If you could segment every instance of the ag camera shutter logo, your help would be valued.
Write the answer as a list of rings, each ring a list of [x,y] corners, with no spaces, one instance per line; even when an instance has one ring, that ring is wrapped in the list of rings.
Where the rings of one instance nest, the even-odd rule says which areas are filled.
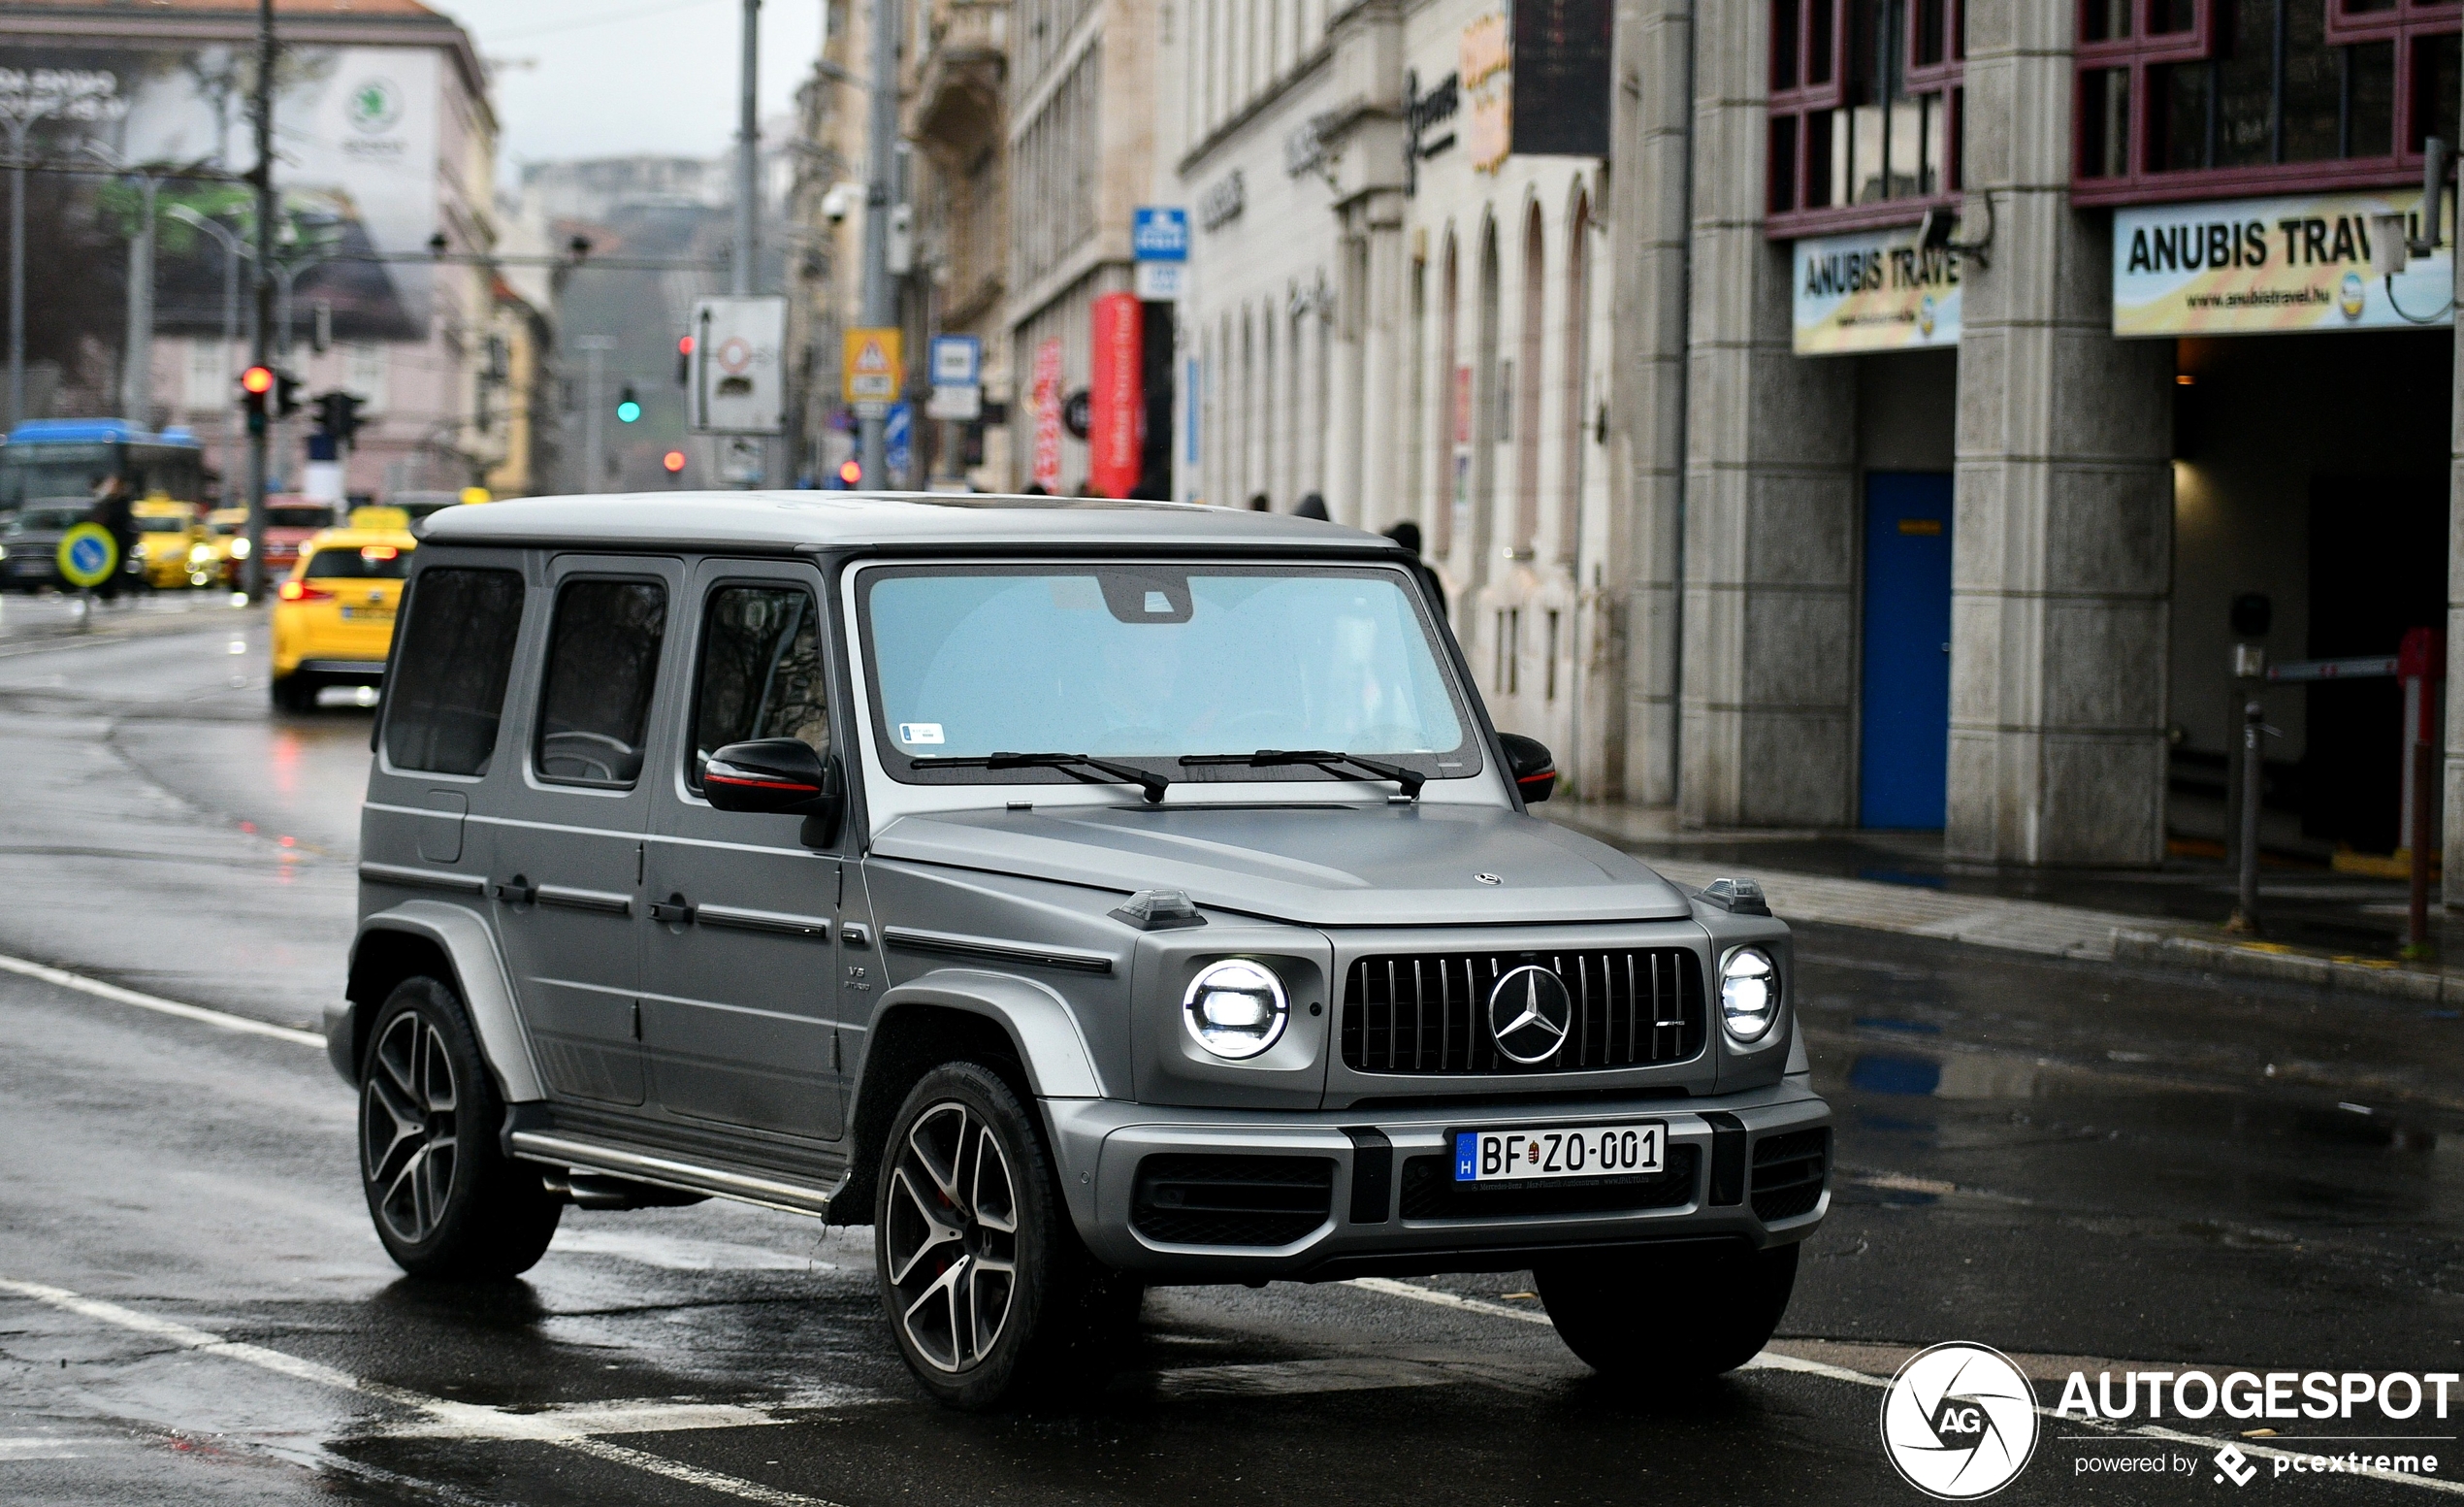
[[[1989,1496],[2016,1478],[2028,1462],[2039,1437],[2034,1392],[2025,1375],[2006,1357],[1987,1347],[1951,1342],[1923,1350],[1900,1368],[1886,1392],[1881,1414],[1882,1442],[1895,1467],[1909,1484],[1936,1499],[1961,1501]]]

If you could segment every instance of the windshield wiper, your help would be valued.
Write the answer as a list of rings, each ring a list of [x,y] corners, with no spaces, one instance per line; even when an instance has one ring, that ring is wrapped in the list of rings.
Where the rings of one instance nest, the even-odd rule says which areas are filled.
[[[984,757],[929,757],[910,759],[914,766],[929,768],[982,768],[994,770],[1027,768],[1045,768],[1062,770],[1084,768],[1104,773],[1120,782],[1138,785],[1150,803],[1161,803],[1171,783],[1169,777],[1134,767],[1084,754],[1056,752],[1024,753],[1015,752],[997,752]]]
[[[1300,766],[1315,767],[1334,772],[1345,767],[1363,770],[1376,777],[1397,782],[1406,800],[1416,802],[1427,777],[1415,770],[1398,765],[1339,751],[1261,749],[1248,755],[1183,756],[1179,762],[1185,767],[1241,766],[1263,768]]]

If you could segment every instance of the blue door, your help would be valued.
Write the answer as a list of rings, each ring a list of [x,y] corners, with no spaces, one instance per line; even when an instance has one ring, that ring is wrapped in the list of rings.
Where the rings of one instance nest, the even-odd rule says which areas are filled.
[[[1945,820],[1951,620],[1952,476],[1933,473],[1872,473],[1866,476],[1861,751],[1860,825],[1868,828],[1940,830]]]

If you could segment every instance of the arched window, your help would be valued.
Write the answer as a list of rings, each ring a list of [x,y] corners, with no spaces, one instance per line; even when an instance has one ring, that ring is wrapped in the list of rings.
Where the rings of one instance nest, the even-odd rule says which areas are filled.
[[[1459,247],[1450,226],[1442,250],[1439,315],[1439,410],[1432,467],[1435,482],[1429,549],[1441,559],[1452,550],[1455,513],[1467,501],[1468,477],[1458,469],[1457,450],[1471,442],[1472,396],[1468,371],[1461,369],[1459,343]]]
[[[1544,230],[1541,211],[1536,203],[1527,210],[1522,249],[1522,290],[1513,418],[1516,456],[1515,511],[1511,548],[1527,559],[1534,548],[1540,516],[1542,364],[1545,306]]]
[[[1473,427],[1471,539],[1476,574],[1485,576],[1487,544],[1495,524],[1496,448],[1499,442],[1510,437],[1504,422],[1507,382],[1500,369],[1501,277],[1497,222],[1484,216],[1478,271],[1475,363],[1476,392]]]
[[[1570,218],[1566,256],[1565,356],[1560,431],[1563,437],[1562,468],[1559,482],[1561,505],[1553,552],[1560,561],[1571,563],[1575,557],[1582,504],[1583,462],[1591,407],[1587,394],[1589,313],[1588,260],[1589,207],[1587,195],[1578,190]]]

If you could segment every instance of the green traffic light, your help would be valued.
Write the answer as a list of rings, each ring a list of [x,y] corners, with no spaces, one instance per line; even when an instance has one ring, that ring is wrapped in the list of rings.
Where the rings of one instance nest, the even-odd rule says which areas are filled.
[[[641,415],[643,410],[638,402],[628,400],[617,405],[616,414],[620,421],[628,424],[637,421]]]

